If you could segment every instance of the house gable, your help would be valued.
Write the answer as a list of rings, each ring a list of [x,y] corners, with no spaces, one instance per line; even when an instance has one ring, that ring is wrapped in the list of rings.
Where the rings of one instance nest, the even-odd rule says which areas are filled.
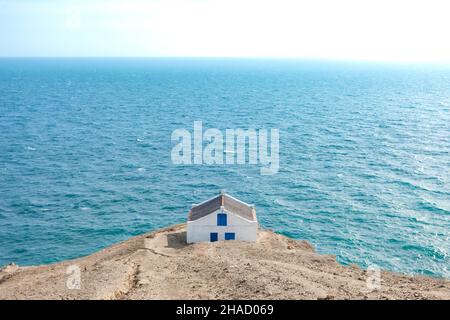
[[[232,218],[227,218],[227,224],[228,226],[233,224],[240,223],[238,224],[253,223],[257,221],[255,220],[251,220],[247,219],[224,208],[220,208],[202,217],[195,220],[189,220],[188,223],[191,224],[199,224],[206,225],[217,226],[217,215],[223,212],[224,213],[228,215],[226,216],[232,216]]]
[[[222,209],[228,212],[228,213],[232,213],[248,221],[256,221],[256,215],[254,207],[239,200],[225,193],[221,193],[220,195],[199,204],[193,206],[189,213],[188,221],[195,221],[203,218]]]
[[[187,243],[204,242],[212,242],[226,240],[236,240],[254,242],[257,240],[257,234],[258,224],[254,207],[243,202],[226,194],[222,193],[220,195],[192,207],[190,211],[187,226]]]

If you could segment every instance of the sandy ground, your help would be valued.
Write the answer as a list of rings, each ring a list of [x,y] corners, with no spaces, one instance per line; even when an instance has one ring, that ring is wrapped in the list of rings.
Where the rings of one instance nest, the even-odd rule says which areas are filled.
[[[317,254],[308,242],[295,240],[264,230],[260,230],[258,243],[247,243],[236,241],[205,243],[189,245],[185,243],[185,225],[178,225],[129,239],[86,257],[45,266],[21,267],[10,265],[0,270],[0,299],[450,299],[450,281],[418,276],[413,277],[381,271],[380,283],[376,279],[376,274],[361,269],[355,266],[345,267],[336,262],[334,256]],[[77,282],[78,269],[81,282]]]

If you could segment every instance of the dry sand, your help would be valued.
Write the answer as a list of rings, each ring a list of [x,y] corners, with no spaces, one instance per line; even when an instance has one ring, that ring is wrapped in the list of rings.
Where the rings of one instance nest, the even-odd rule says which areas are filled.
[[[85,257],[44,266],[22,267],[11,265],[0,270],[0,299],[450,299],[450,281],[420,276],[408,276],[382,271],[380,287],[372,291],[367,288],[367,280],[370,273],[355,266],[346,267],[336,262],[334,256],[315,253],[311,245],[304,241],[298,241],[264,230],[259,231],[258,243],[247,243],[236,241],[205,243],[186,245],[185,224],[183,224],[138,236]],[[67,284],[75,276],[70,271],[80,269],[81,280],[80,289],[68,289]]]

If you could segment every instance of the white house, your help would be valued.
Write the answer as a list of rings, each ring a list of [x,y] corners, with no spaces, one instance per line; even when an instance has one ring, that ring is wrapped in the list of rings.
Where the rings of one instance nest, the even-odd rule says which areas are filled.
[[[221,194],[215,197],[201,203],[193,206],[189,213],[187,225],[187,243],[202,242],[211,242],[225,240],[238,240],[252,242],[257,241],[257,235],[258,223],[254,206],[245,203],[225,193],[221,192]]]

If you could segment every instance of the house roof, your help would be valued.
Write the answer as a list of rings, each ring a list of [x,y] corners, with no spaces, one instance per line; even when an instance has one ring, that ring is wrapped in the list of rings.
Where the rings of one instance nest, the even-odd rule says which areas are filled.
[[[256,221],[256,212],[254,207],[231,196],[225,193],[221,193],[221,194],[208,200],[196,205],[192,207],[189,213],[188,221],[193,221],[201,218],[220,209],[222,207],[227,211],[240,216],[248,220]]]

